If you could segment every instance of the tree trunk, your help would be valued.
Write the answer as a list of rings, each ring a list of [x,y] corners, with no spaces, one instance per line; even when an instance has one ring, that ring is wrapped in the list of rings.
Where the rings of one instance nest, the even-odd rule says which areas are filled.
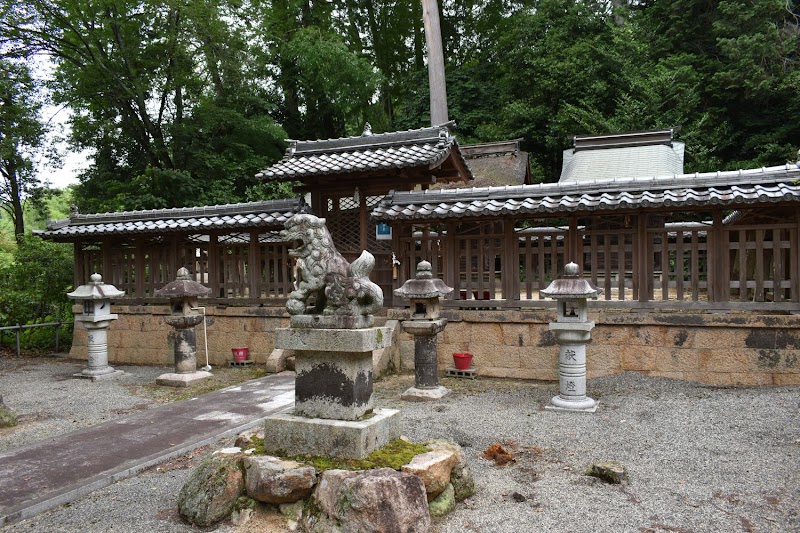
[[[14,227],[14,233],[17,244],[20,244],[25,232],[24,217],[19,185],[16,168],[16,164],[11,160],[7,166],[7,177],[9,188],[9,200],[10,208],[8,211],[11,217]]]

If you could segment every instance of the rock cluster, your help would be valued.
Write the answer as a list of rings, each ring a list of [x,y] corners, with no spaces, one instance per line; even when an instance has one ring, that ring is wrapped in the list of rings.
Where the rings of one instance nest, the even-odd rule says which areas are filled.
[[[456,502],[471,496],[475,489],[472,475],[460,445],[444,440],[436,440],[426,444],[429,451],[416,456],[398,471],[386,467],[361,471],[327,470],[318,475],[314,467],[294,461],[265,455],[254,455],[252,448],[243,452],[240,447],[223,450],[204,460],[191,475],[179,494],[178,506],[181,516],[190,523],[203,527],[208,527],[232,515],[237,522],[250,513],[245,504],[254,500],[276,506],[304,531],[311,533],[334,531],[357,533],[374,531],[420,533],[429,531],[432,517],[441,516],[453,510]],[[253,434],[246,434],[237,439],[237,445],[247,447],[253,443]]]

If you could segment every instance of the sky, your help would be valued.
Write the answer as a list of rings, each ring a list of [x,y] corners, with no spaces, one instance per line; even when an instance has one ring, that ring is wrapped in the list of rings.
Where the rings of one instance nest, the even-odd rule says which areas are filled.
[[[50,165],[43,166],[42,173],[42,177],[48,179],[53,188],[62,189],[69,185],[78,184],[77,174],[81,171],[86,169],[89,164],[89,153],[67,152],[63,159],[61,168]]]

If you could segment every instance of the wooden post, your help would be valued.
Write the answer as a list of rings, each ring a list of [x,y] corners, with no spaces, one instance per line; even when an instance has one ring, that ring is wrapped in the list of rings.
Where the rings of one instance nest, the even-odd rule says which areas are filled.
[[[727,247],[724,241],[723,220],[723,213],[718,209],[712,213],[712,242],[706,245],[711,249],[708,250],[709,258],[707,277],[708,296],[709,302],[724,302],[729,300],[729,274],[727,266],[728,261],[724,257],[727,253]]]
[[[519,243],[516,237],[514,219],[507,218],[502,220],[504,233],[503,244],[502,246],[504,250],[502,268],[503,282],[502,286],[503,298],[506,302],[519,299],[520,288],[519,261]]]
[[[430,91],[431,125],[437,126],[448,122],[448,113],[444,64],[439,13],[437,0],[422,0],[424,25],[428,55],[428,67]]]
[[[579,240],[576,215],[569,218],[569,226],[565,249],[565,265],[571,262],[578,264],[579,268],[579,274],[583,275],[583,267],[582,248],[579,244]]]
[[[208,259],[207,270],[210,284],[212,298],[219,298],[219,292],[220,267],[219,262],[218,237],[216,233],[209,235],[208,253],[209,261]]]
[[[790,274],[791,292],[791,299],[794,303],[800,301],[800,209],[795,209],[795,227],[791,229],[789,233],[790,237],[790,249],[792,270]]]
[[[179,237],[175,235],[169,236],[169,254],[167,272],[167,277],[164,284],[169,283],[170,277],[185,265],[179,264],[178,242]],[[186,265],[191,271],[192,275],[195,275],[193,265]]]
[[[135,242],[135,256],[136,274],[135,278],[136,296],[138,298],[145,298],[145,274],[146,270],[145,255],[145,249],[144,244],[141,238],[137,238]]]
[[[647,302],[649,299],[649,290],[650,282],[649,253],[647,225],[647,213],[640,211],[637,215],[637,235],[636,239],[637,245],[635,277],[638,281],[638,291],[637,298],[639,302]]]
[[[259,235],[259,231],[255,230],[250,232],[250,237],[248,256],[249,298],[261,298],[261,293],[260,283],[261,277],[261,267]]]
[[[459,283],[459,276],[458,276],[460,261],[460,257],[457,253],[456,240],[457,224],[453,222],[447,222],[447,234],[445,244],[447,251],[448,260],[447,267],[444,271],[445,279],[442,280],[449,286],[453,287],[456,293],[460,290]]]
[[[103,272],[101,274],[105,282],[113,285],[118,283],[118,281],[113,270],[111,255],[111,241],[107,240],[103,240],[101,243],[102,251]]]
[[[367,209],[367,201],[366,194],[361,190],[359,201],[359,222],[360,230],[359,234],[360,240],[360,246],[361,250],[368,250],[368,237],[367,233],[368,227],[369,217]],[[356,257],[360,254],[359,250],[356,251]]]

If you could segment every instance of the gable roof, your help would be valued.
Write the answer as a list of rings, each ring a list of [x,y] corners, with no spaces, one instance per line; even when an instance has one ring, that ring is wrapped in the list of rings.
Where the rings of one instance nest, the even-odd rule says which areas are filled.
[[[70,241],[93,236],[99,237],[113,235],[209,232],[209,230],[225,230],[261,227],[278,227],[295,214],[306,208],[301,198],[198,207],[134,211],[96,214],[73,214],[70,218],[48,223],[46,230],[37,230],[33,232],[46,239]]]
[[[461,146],[461,151],[474,178],[473,185],[477,187],[527,184],[531,182],[530,170],[528,153],[520,149],[521,138],[505,141],[493,142]],[[442,185],[443,188],[452,188],[461,186],[460,182]]]
[[[435,127],[377,134],[366,133],[360,136],[325,140],[291,141],[284,158],[274,165],[258,173],[256,177],[272,181],[304,181],[311,177],[342,175],[389,174],[405,169],[419,168],[426,177],[432,174],[440,179],[465,181],[472,178],[455,138],[450,132],[450,123]]]
[[[781,202],[800,202],[800,163],[772,167],[737,171],[638,178],[583,180],[545,184],[499,187],[469,188],[415,192],[394,192],[384,198],[372,212],[373,219],[383,221],[402,219],[410,220],[437,219],[510,215],[608,211],[648,208],[664,208],[673,209],[690,206],[717,205],[740,207],[750,204],[771,204]]]
[[[626,178],[638,176],[657,176],[683,173],[683,167],[685,144],[673,140],[673,129],[596,135],[582,135],[573,137],[574,147],[563,152],[563,160],[560,181],[604,179],[611,178]]]

